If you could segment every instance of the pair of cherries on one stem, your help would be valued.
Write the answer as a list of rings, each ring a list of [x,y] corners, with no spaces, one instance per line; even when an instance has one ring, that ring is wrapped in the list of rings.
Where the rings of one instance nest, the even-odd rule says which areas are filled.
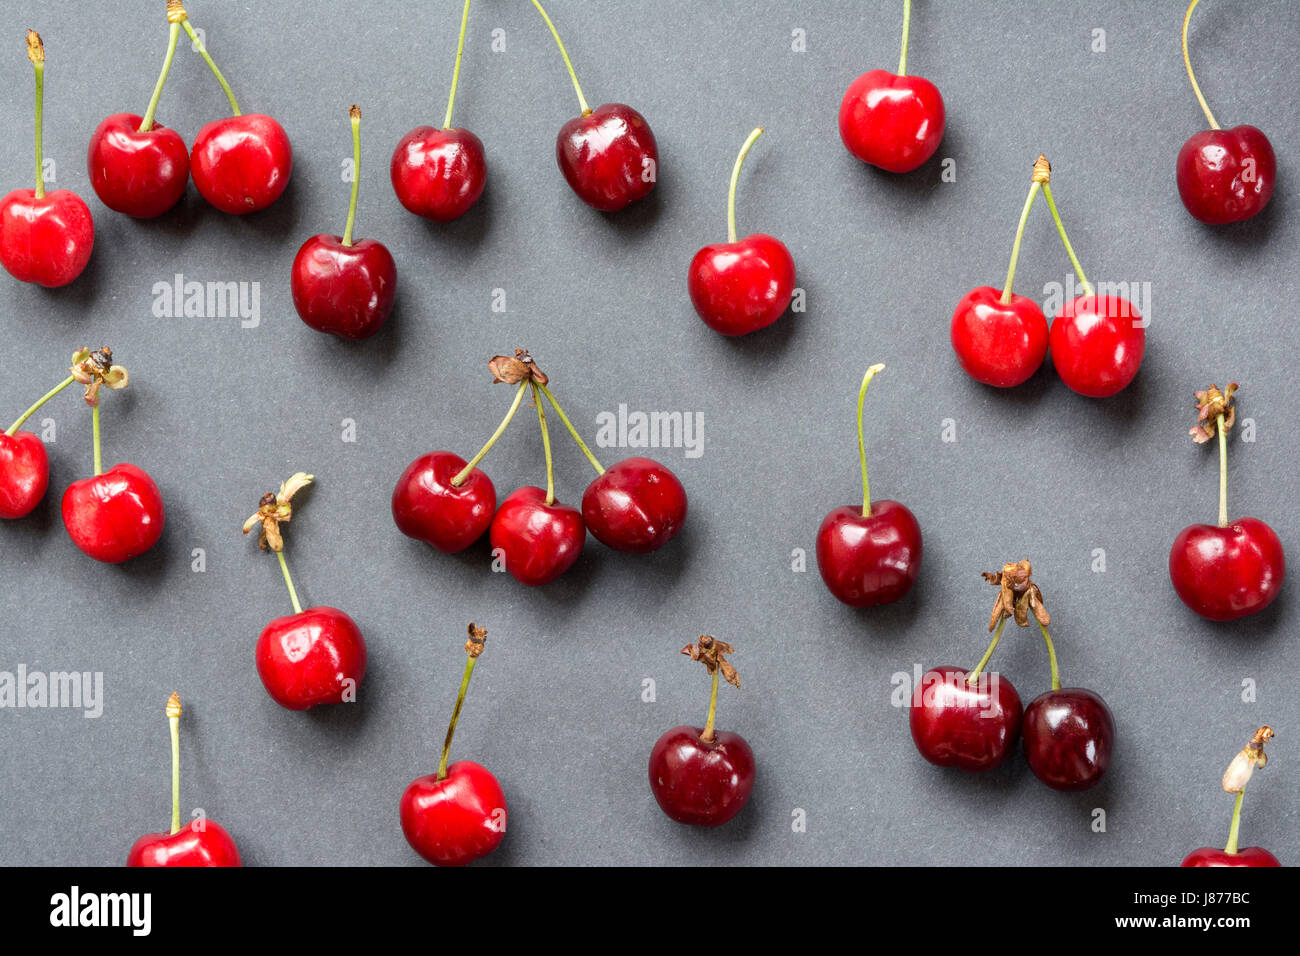
[[[560,35],[538,0],[532,0],[556,41],[578,97],[581,114],[563,125],[557,137],[555,159],[570,188],[586,204],[604,212],[617,212],[653,191],[658,175],[658,153],[655,137],[644,117],[630,106],[612,102],[593,109],[587,103]],[[422,125],[408,132],[396,146],[390,164],[391,183],[400,202],[408,211],[437,222],[451,221],[465,214],[481,196],[488,179],[483,142],[471,131],[452,126],[452,117],[469,15],[470,0],[465,0],[450,95],[442,129]]]
[[[1220,466],[1218,525],[1196,524],[1184,528],[1175,539],[1169,557],[1169,575],[1180,600],[1201,616],[1217,622],[1234,620],[1262,611],[1278,597],[1285,579],[1285,556],[1279,537],[1268,524],[1251,516],[1230,521],[1227,502],[1227,439],[1236,417],[1233,399],[1239,385],[1230,382],[1222,391],[1215,385],[1196,393],[1198,423],[1189,430],[1198,445],[1218,437]]]
[[[281,124],[266,114],[243,114],[231,88],[196,33],[180,0],[168,0],[166,7],[169,37],[163,66],[144,117],[131,113],[115,113],[101,122],[92,135],[87,154],[88,173],[96,193],[108,208],[138,218],[155,218],[172,208],[182,198],[191,175],[202,198],[223,212],[239,215],[264,210],[279,198],[287,186],[294,165],[291,144]],[[214,75],[229,101],[232,116],[204,124],[188,151],[180,134],[156,122],[155,115],[173,60],[182,27]]]
[[[1268,761],[1263,747],[1275,734],[1270,726],[1265,725],[1258,729],[1248,744],[1233,758],[1222,779],[1222,787],[1225,792],[1236,795],[1228,840],[1224,847],[1203,847],[1189,853],[1181,863],[1181,867],[1280,867],[1280,862],[1271,852],[1258,846],[1239,848],[1239,830],[1244,790],[1255,769],[1264,767]]]
[[[1000,589],[989,626],[994,636],[980,663],[971,671],[946,664],[926,672],[914,691],[909,716],[911,734],[918,751],[933,764],[974,772],[989,771],[1003,763],[1023,736],[1026,761],[1037,778],[1052,789],[1063,791],[1083,791],[1098,785],[1111,763],[1115,738],[1115,721],[1103,699],[1090,689],[1061,687],[1055,650],[1047,627],[1050,621],[1037,585],[1031,580],[1032,566],[1022,559],[984,577]],[[1012,683],[1000,674],[985,671],[1009,618],[1026,628],[1031,615],[1041,631],[1051,660],[1051,690],[1035,698],[1025,709]]]
[[[179,723],[183,711],[179,695],[173,691],[167,702],[165,712],[170,725],[172,764],[172,814],[170,830],[145,834],[134,843],[128,853],[127,867],[236,867],[241,865],[239,851],[232,837],[223,827],[201,815],[186,825],[182,826],[180,808],[180,768]]]
[[[367,669],[367,648],[357,624],[343,611],[325,605],[303,609],[283,554],[284,542],[280,526],[292,520],[294,509],[293,498],[314,481],[314,476],[299,472],[283,483],[277,492],[264,494],[257,510],[243,525],[245,535],[259,528],[259,548],[275,553],[295,613],[272,620],[261,632],[255,650],[256,669],[271,699],[288,710],[302,711],[319,705],[355,702]]]
[[[1001,388],[1015,387],[1030,378],[1042,364],[1049,351],[1058,375],[1072,391],[1092,398],[1109,397],[1124,389],[1137,375],[1145,350],[1145,322],[1133,303],[1116,295],[1097,295],[1087,279],[1069,241],[1052,194],[1050,165],[1042,154],[1035,161],[1031,186],[1019,221],[1005,284],[1001,291],[986,285],[967,292],[955,309],[950,326],[951,344],[963,369],[978,382]],[[1043,312],[1033,300],[1012,292],[1020,248],[1030,211],[1040,191],[1045,198],[1084,294],[1062,305],[1049,328]]]
[[[514,357],[495,356],[488,365],[496,381],[516,385],[516,396],[504,419],[476,456],[468,462],[448,451],[430,452],[413,461],[399,478],[392,497],[392,514],[399,530],[447,554],[463,551],[488,532],[492,549],[502,560],[507,571],[524,585],[539,586],[555,580],[579,559],[588,529],[602,543],[618,551],[646,553],[660,549],[680,531],[688,511],[685,490],[671,469],[643,456],[626,459],[606,469],[602,467],[556,401],[548,386],[549,380],[526,351],[517,349]],[[498,507],[494,485],[478,465],[502,436],[529,391],[536,405],[546,458],[547,489],[528,485],[508,495]],[[551,448],[543,399],[548,401],[598,474],[584,492],[581,510],[559,503],[555,497]]]

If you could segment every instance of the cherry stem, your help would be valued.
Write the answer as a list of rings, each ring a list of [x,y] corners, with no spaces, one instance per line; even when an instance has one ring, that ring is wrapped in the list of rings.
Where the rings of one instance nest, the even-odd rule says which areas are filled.
[[[911,0],[904,0],[904,14],[902,34],[901,52],[899,62],[898,75],[902,76],[906,75],[907,58],[909,39]]]
[[[1228,840],[1225,849],[1225,853],[1236,855],[1239,851],[1239,829],[1244,793],[1244,784],[1236,795]]]
[[[1048,183],[1042,183],[1042,191],[1047,202],[1065,248],[1082,287],[1086,295],[1090,296],[1094,295],[1094,289],[1087,279],[1067,235]]]
[[[459,488],[505,432],[520,406],[529,382],[525,380],[519,384],[515,398],[508,412],[496,430],[480,450],[450,482],[453,487]]]
[[[1220,461],[1219,490],[1219,511],[1218,526],[1225,529],[1229,523],[1227,500],[1228,483],[1227,474],[1227,440],[1224,414],[1219,414],[1216,421],[1219,441]]]
[[[92,436],[94,476],[103,474],[101,444],[100,407],[98,403],[92,407]]]
[[[35,198],[40,199],[45,196],[45,191],[43,173],[43,100],[44,78],[44,59],[33,63],[35,82],[35,167],[36,173]]]
[[[352,134],[354,167],[349,206],[345,229],[342,239],[342,244],[349,247],[353,245],[353,234],[359,189],[361,161],[360,126],[361,116],[361,109],[354,104],[349,111]]]
[[[1039,194],[1042,184],[1036,179],[1032,184],[1020,217],[1012,249],[1006,280],[1000,300],[1002,304],[1009,304],[1012,300],[1014,279],[1020,252],[1029,214],[1031,209]]]
[[[868,386],[876,374],[886,367],[882,364],[876,364],[869,367],[862,381],[857,402],[857,419],[858,441],[863,487],[863,506],[862,513],[863,517],[869,517],[871,512],[871,503],[869,481],[866,459],[863,426],[863,412],[864,402]]]
[[[169,710],[168,716],[170,727],[172,763],[172,799],[171,834],[177,834],[181,828],[180,801],[180,783],[179,714],[173,716]]]
[[[592,111],[584,96],[568,54],[557,30],[539,0],[532,0],[532,2],[546,23],[555,40],[570,76],[579,102],[582,117],[590,115]]]
[[[972,686],[977,682],[980,675],[987,665],[1000,641],[1007,618],[1003,616],[997,625],[992,639],[982,658],[973,670],[967,675],[966,682],[968,686]]]
[[[1036,621],[1045,641],[1049,655],[1051,670],[1051,687],[1053,691],[1057,691],[1061,689],[1061,684],[1059,675],[1058,662],[1053,643],[1047,628],[1040,622]]]
[[[186,18],[181,24],[192,42],[193,48],[198,51],[205,61],[221,86],[229,102],[233,115],[238,116],[242,115],[237,101],[228,83],[206,49],[203,43],[188,20]]]
[[[303,609],[291,577],[286,560],[282,551],[275,551],[278,561],[290,598],[295,613],[302,613]]]
[[[555,502],[553,460],[548,428],[542,398],[539,387],[536,383],[532,383],[534,402],[537,410],[544,447],[547,477],[547,486],[545,503],[548,507]]]
[[[734,164],[729,186],[728,197],[728,241],[733,243],[737,241],[737,234],[735,208],[735,200],[739,175],[748,152],[764,131],[763,127],[756,127],[749,135],[742,146]]]
[[[710,702],[705,726],[701,734],[701,741],[710,742],[715,738],[715,722],[719,685],[719,668],[715,668],[712,675],[712,684]]]
[[[145,114],[137,131],[143,133],[153,129],[155,113],[172,65],[177,46],[180,29],[180,23],[172,22],[169,27],[169,40],[164,63]]]
[[[450,750],[454,734],[462,709],[477,658],[471,655],[467,659],[458,695],[445,738],[441,754],[437,776],[440,781],[446,779],[448,772],[448,763]]]
[[[1182,29],[1182,50],[1185,66],[1195,95],[1212,129],[1219,130],[1220,126],[1213,115],[1196,79],[1190,60],[1188,45],[1188,31],[1190,20],[1199,0],[1191,0],[1186,12]]]
[[[568,431],[583,453],[599,475],[603,475],[606,471],[581,437],[547,386],[539,384],[538,386],[543,394],[550,402]]]
[[[47,402],[75,381],[74,377],[70,376],[45,394],[30,407],[6,430],[5,434],[10,437],[14,436],[26,421]]]
[[[465,0],[460,26],[457,50],[443,129],[451,129],[453,111],[457,90],[465,42],[471,0]]]

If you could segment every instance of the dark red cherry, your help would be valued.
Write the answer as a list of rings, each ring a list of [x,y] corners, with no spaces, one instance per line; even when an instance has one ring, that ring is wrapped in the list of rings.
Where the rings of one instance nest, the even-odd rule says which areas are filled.
[[[634,457],[615,463],[589,485],[582,498],[582,515],[588,529],[599,541],[616,550],[638,553],[654,552],[674,537],[681,529],[687,514],[687,498],[682,484],[670,469],[648,458]]]
[[[415,214],[434,221],[445,222],[456,219],[469,210],[480,197],[486,185],[487,169],[483,144],[474,133],[462,128],[440,129],[422,125],[410,131],[397,144],[390,163],[390,172],[393,188],[403,207]]]
[[[1189,853],[1181,863],[1180,867],[1280,867],[1281,863],[1271,852],[1259,847],[1245,847],[1234,853],[1229,853],[1224,848],[1203,847]]]
[[[498,781],[487,769],[472,761],[458,761],[447,766],[447,776],[439,781],[437,774],[422,776],[408,785],[400,801],[401,828],[407,841],[426,861],[439,866],[462,866],[493,852],[504,838],[508,817],[505,795]]]
[[[0,200],[0,262],[15,279],[49,288],[65,286],[75,280],[84,270],[90,258],[94,244],[93,218],[85,202],[70,190],[54,190],[38,198],[33,189],[16,189]]]
[[[288,184],[293,166],[292,146],[283,127],[272,117],[261,114],[243,114],[209,122],[203,126],[196,137],[191,153],[191,171],[196,188],[207,201],[219,210],[233,214],[245,214],[265,209],[281,196]]]
[[[872,501],[869,515],[863,516],[861,506],[844,506],[832,510],[823,521],[817,533],[816,554],[819,571],[828,589],[838,600],[855,607],[869,607],[896,601],[909,592],[919,572],[923,549],[920,526],[911,511],[899,502],[888,500]]]
[[[926,672],[914,690],[909,715],[911,734],[918,751],[930,762],[940,766],[953,766],[969,772],[984,772],[1001,765],[1013,750],[1020,734],[1023,710],[1020,698],[1011,682],[1000,674],[983,671],[972,686],[967,683],[968,671],[946,664]]]
[[[395,303],[397,287],[396,265],[388,249],[376,240],[362,239],[346,246],[339,236],[322,234],[310,238],[301,246],[294,259],[291,276],[291,288],[294,304],[303,322],[313,329],[351,340],[361,340],[374,335],[386,323]]]
[[[452,479],[466,467],[466,461],[451,452],[434,451],[415,459],[399,478],[392,496],[392,514],[398,529],[405,535],[426,542],[442,553],[458,553],[473,544],[488,530],[496,510],[496,494],[493,484],[484,471],[474,468],[460,486],[452,485]]]
[[[237,867],[242,865],[237,846],[228,832],[214,821],[206,820],[189,823],[174,834],[166,832],[150,833],[140,837],[130,849],[126,866],[131,867]]]
[[[709,327],[724,335],[736,336],[750,333],[769,326],[784,314],[791,302],[795,285],[795,265],[789,250],[781,241],[769,235],[756,233],[733,242],[706,245],[697,252],[690,263],[688,274],[688,290],[696,312]]]
[[[31,513],[44,497],[49,484],[49,470],[48,455],[44,445],[34,433],[20,430],[11,436],[0,431],[0,518],[7,519],[21,518]]]
[[[65,527],[74,544],[88,556],[105,563],[120,563],[143,554],[155,545],[161,537],[165,518],[163,502],[158,487],[145,471],[132,464],[118,464],[99,475],[71,483],[62,499],[62,516]]]
[[[584,546],[586,532],[581,513],[576,509],[556,502],[546,504],[546,491],[534,486],[526,486],[511,493],[498,507],[490,528],[490,542],[493,550],[502,552],[505,569],[520,582],[528,586],[540,586],[554,581],[576,562]]]
[[[102,202],[112,210],[139,218],[156,217],[174,207],[184,194],[189,178],[190,164],[188,147],[178,133],[155,122],[149,130],[141,132],[142,116],[119,112],[104,119],[92,134],[87,155],[87,167],[92,186]]]
[[[1114,749],[1115,725],[1111,712],[1101,697],[1092,691],[1079,688],[1066,688],[1047,692],[1034,699],[1025,709],[1021,729],[1027,763],[1038,779],[1053,789],[1064,791],[1083,791],[1099,783],[1109,767]]]
[[[257,671],[269,695],[280,705],[291,710],[305,710],[318,705],[339,703],[354,699],[366,672],[367,649],[359,628],[347,614],[335,608],[321,606],[278,618],[269,623],[259,636],[255,655]]]
[[[942,97],[933,83],[919,76],[894,74],[882,69],[874,69],[859,76],[848,88],[841,102],[839,113],[839,128],[842,141],[850,153],[860,160],[892,173],[903,173],[916,169],[936,152],[943,137],[945,126],[945,110]]]
[[[660,737],[652,750],[649,762],[649,776],[651,789],[659,805],[670,818],[679,823],[702,826],[720,826],[735,817],[749,801],[755,781],[755,762],[753,752],[742,736],[731,732],[715,731],[711,741],[702,740],[703,728],[684,725],[673,728]]]
[[[1090,397],[1108,397],[1124,389],[1137,375],[1145,351],[1145,330],[1143,318],[1131,302],[1116,296],[1084,295],[1065,303],[1058,312],[1051,326],[1049,337],[1051,359],[1062,381],[1075,392]]]
[[[1241,221],[1257,215],[1268,203],[1273,192],[1277,173],[1276,158],[1268,137],[1254,126],[1241,125],[1230,129],[1206,130],[1196,133],[1185,142],[1177,157],[1176,176],[1180,196],[1187,210],[1197,219],[1208,224],[1219,225]]]
[[[1176,592],[1187,606],[1202,616],[1215,621],[1230,621],[1261,611],[1274,601],[1281,590],[1285,575],[1285,558],[1281,542],[1272,528],[1263,521],[1247,517],[1229,523],[1227,527],[1199,523],[1184,528],[1175,540],[1169,556],[1169,573]]]
[[[1012,295],[1009,302],[1002,302],[1002,291],[985,285],[969,291],[957,305],[953,315],[950,330],[951,343],[964,371],[978,382],[995,387],[1008,388],[1022,384],[1036,372],[1046,358],[1049,334],[1046,318],[1037,304],[1026,296]]]
[[[631,107],[620,103],[608,103],[565,123],[557,136],[556,151],[557,162],[567,182],[582,201],[599,210],[607,212],[617,211],[647,196],[655,187],[658,171],[658,152],[654,134],[643,116]]]

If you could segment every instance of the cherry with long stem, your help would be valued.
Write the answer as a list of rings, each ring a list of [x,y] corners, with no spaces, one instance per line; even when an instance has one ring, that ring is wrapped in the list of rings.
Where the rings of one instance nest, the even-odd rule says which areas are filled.
[[[749,151],[764,132],[764,128],[760,126],[755,128],[748,136],[742,145],[734,163],[729,183],[727,205],[728,242],[735,243],[738,239],[736,220],[736,198],[739,176]]]
[[[1050,182],[1044,181],[1041,185],[1042,191],[1051,213],[1064,247],[1075,271],[1085,295],[1094,296],[1094,288],[1088,280],[1070,241],[1067,234],[1052,193]]]
[[[180,698],[177,692],[173,692],[168,699],[165,712],[170,726],[172,773],[172,807],[170,833],[174,835],[181,830],[180,793],[180,758],[179,725],[182,709]]]
[[[1192,88],[1212,130],[1221,129],[1210,108],[1200,88],[1191,64],[1188,45],[1188,30],[1192,15],[1200,0],[1191,0],[1186,11],[1182,27],[1181,43],[1184,62]]]
[[[868,387],[875,375],[884,370],[885,366],[881,364],[875,364],[868,368],[861,383],[857,403],[857,427],[858,443],[863,489],[863,499],[862,514],[864,518],[871,516],[871,503],[870,486],[866,455],[863,422],[863,412],[865,399]]]
[[[532,383],[534,402],[537,411],[544,449],[547,481],[545,503],[548,507],[555,503],[553,459],[548,427],[539,386],[535,383]]]
[[[178,43],[178,39],[181,27],[181,16],[173,16],[173,12],[169,8],[168,12],[169,30],[169,39],[162,68],[146,110],[137,131],[143,133],[153,129],[156,110],[171,68]]]
[[[466,645],[467,657],[458,693],[444,740],[436,776],[439,781],[445,780],[448,775],[449,756],[456,728],[458,724],[470,682],[477,660],[485,646],[486,630],[477,628],[471,621],[470,628],[470,637]]]
[[[233,116],[237,117],[242,115],[238,102],[228,82],[216,64],[192,25],[179,0],[168,0],[168,16],[170,21],[175,14],[177,20],[190,38],[193,49],[199,53],[220,85],[228,100]],[[177,11],[174,15],[173,10]]]
[[[1050,168],[1044,156],[1040,155],[1035,164],[1031,186],[1020,216],[1010,257],[1006,279],[999,301],[1004,305],[1012,303],[1014,279],[1029,214],[1042,189],[1049,181]]]
[[[349,247],[353,245],[353,234],[359,191],[359,184],[361,176],[361,154],[360,125],[362,113],[360,107],[354,104],[349,109],[349,115],[353,147],[353,180],[351,185],[350,198],[345,228],[342,238],[343,245]]]
[[[471,0],[465,0],[459,31],[456,56],[454,64],[453,73],[443,127],[444,131],[452,128],[453,110],[457,92],[466,36]]]
[[[46,194],[44,185],[43,166],[43,112],[45,52],[40,36],[34,31],[27,30],[27,49],[28,57],[33,66],[35,82],[35,120],[34,124],[35,134],[34,150],[36,179],[34,188],[36,200],[43,199]]]
[[[533,4],[544,20],[556,43],[572,82],[579,104],[582,118],[589,116],[593,111],[585,98],[569,56],[557,29],[539,0],[532,0]]]
[[[901,50],[897,75],[901,77],[906,75],[909,40],[910,24],[911,0],[904,0],[904,11],[901,37]]]
[[[497,428],[474,457],[449,481],[453,487],[460,487],[505,433],[516,414],[529,387],[530,381],[526,379],[518,383],[515,397],[508,411]]]

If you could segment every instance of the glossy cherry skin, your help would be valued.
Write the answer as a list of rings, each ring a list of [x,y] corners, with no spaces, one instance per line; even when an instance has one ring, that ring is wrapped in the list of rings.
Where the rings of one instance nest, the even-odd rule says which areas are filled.
[[[92,135],[88,149],[87,166],[92,186],[102,202],[112,210],[139,218],[154,218],[172,208],[183,196],[189,179],[190,167],[189,152],[183,139],[177,132],[156,122],[149,131],[138,131],[143,117],[128,113],[112,114],[101,122]]]
[[[402,534],[426,542],[442,553],[455,553],[468,548],[488,530],[496,511],[496,492],[487,474],[478,468],[473,469],[459,488],[451,481],[466,465],[465,460],[451,452],[434,451],[415,459],[401,475],[393,492],[391,505],[394,521]]]
[[[1280,863],[1274,855],[1260,847],[1243,847],[1236,853],[1228,853],[1223,848],[1203,847],[1189,853],[1181,863],[1180,867],[1281,867]]]
[[[944,135],[945,113],[943,99],[934,84],[920,76],[900,76],[881,69],[875,69],[862,74],[848,88],[842,100],[839,112],[839,128],[842,141],[851,154],[860,160],[890,172],[903,173],[916,169],[936,152]]]
[[[715,730],[713,741],[702,740],[703,728],[681,725],[663,734],[654,745],[649,760],[649,778],[651,790],[664,813],[676,822],[691,825],[713,827],[727,823],[743,809],[751,796],[755,780],[755,759],[751,749],[743,737],[734,733]]]
[[[586,530],[581,513],[576,509],[556,502],[550,505],[545,504],[545,490],[534,486],[526,486],[513,492],[502,501],[491,523],[489,538],[493,551],[503,551],[506,570],[519,581],[528,586],[540,586],[554,581],[576,562],[585,544]]]
[[[969,671],[945,664],[926,672],[914,691],[909,716],[911,735],[918,750],[930,763],[976,773],[991,770],[1002,764],[1013,750],[1019,738],[1023,713],[1020,697],[1011,682],[999,673],[982,672],[972,687],[965,682]]]
[[[402,831],[409,845],[427,861],[438,866],[462,866],[493,852],[504,838],[508,820],[508,809],[504,793],[497,780],[487,769],[472,761],[458,761],[448,766],[447,777],[440,781],[435,773],[418,778],[408,785],[400,800],[400,816]]]
[[[863,517],[861,506],[844,506],[832,510],[823,521],[817,533],[816,556],[822,578],[830,592],[843,603],[856,607],[869,607],[896,601],[909,592],[919,572],[923,548],[920,527],[914,515],[903,504],[890,500],[872,501],[870,516]]]
[[[397,278],[395,261],[387,248],[376,240],[362,239],[345,246],[340,236],[321,234],[306,240],[296,254],[291,271],[291,291],[295,307],[304,323],[315,330],[351,340],[360,340],[373,336],[387,321],[396,300]]]
[[[723,335],[740,336],[769,326],[782,316],[790,304],[795,286],[795,265],[786,245],[770,235],[755,233],[734,242],[711,244],[700,249],[692,259],[688,272],[688,291],[697,313],[708,326]]]
[[[999,388],[1009,388],[1022,384],[1036,372],[1046,358],[1049,334],[1046,318],[1037,304],[1027,297],[1013,294],[1010,302],[1002,303],[1002,291],[983,285],[968,292],[955,308],[950,329],[950,339],[961,366],[976,381]]]
[[[62,501],[62,518],[69,535],[76,546],[88,556],[105,563],[120,563],[143,554],[157,543],[163,531],[165,516],[163,502],[158,487],[145,471],[131,464],[118,464],[99,475],[72,483],[65,492]]]
[[[410,131],[397,144],[390,163],[390,174],[394,191],[404,208],[415,214],[434,221],[447,222],[460,217],[472,207],[484,190],[488,178],[483,144],[475,134],[463,128],[439,129],[423,125]]]
[[[1265,134],[1253,126],[1243,125],[1232,128],[1198,132],[1187,140],[1177,156],[1176,175],[1180,196],[1186,208],[1196,219],[1209,224],[1219,225],[1245,220],[1257,215],[1269,203],[1276,180],[1276,158],[1272,147]]]
[[[199,830],[199,820],[183,827],[174,835],[166,832],[148,833],[139,838],[130,849],[126,866],[131,867],[238,867],[242,865],[237,846],[227,831],[214,821],[204,819]]]
[[[556,156],[559,167],[569,185],[582,201],[599,210],[609,212],[618,211],[649,194],[656,184],[658,171],[658,152],[654,135],[645,119],[639,112],[624,104],[612,103],[599,106],[588,115],[575,118],[564,124],[557,137]]]
[[[1145,351],[1145,330],[1142,317],[1134,305],[1121,297],[1085,295],[1064,304],[1052,323],[1049,336],[1051,358],[1059,376],[1072,391],[1090,397],[1106,397],[1116,394],[1129,384],[1137,374]]]
[[[1187,606],[1205,618],[1216,621],[1230,621],[1256,613],[1270,605],[1281,591],[1285,575],[1285,557],[1279,537],[1266,522],[1247,517],[1232,522],[1225,528],[1207,524],[1196,524],[1184,528],[1176,538],[1169,556],[1169,573],[1176,592]]]
[[[0,199],[0,262],[15,279],[49,288],[65,286],[75,280],[84,270],[90,258],[94,243],[93,218],[86,203],[72,191],[60,189],[48,192],[41,198],[37,198],[33,189],[17,189]]]
[[[345,613],[332,607],[320,606],[274,620],[262,631],[256,646],[256,667],[267,692],[280,705],[290,710],[301,711],[318,705],[342,703],[360,687],[366,671],[367,651],[364,640],[355,622]]]
[[[582,515],[588,529],[599,541],[616,550],[635,553],[647,553],[659,549],[680,531],[686,518],[687,502],[685,490],[675,474],[665,466],[648,458],[634,457],[617,462],[590,483],[582,498]]]
[[[278,199],[288,185],[293,165],[292,146],[282,126],[271,117],[261,114],[244,114],[207,123],[198,132],[191,153],[191,172],[196,188],[207,201],[219,210],[233,214],[246,214],[264,209]]]
[[[0,430],[0,519],[15,519],[24,517],[33,511],[43,498],[48,488],[49,478],[48,456],[44,445],[34,433],[20,430],[11,437]]]
[[[1026,759],[1035,776],[1052,789],[1070,792],[1087,790],[1099,783],[1109,767],[1114,750],[1115,726],[1112,714],[1102,698],[1092,691],[1080,688],[1067,688],[1041,694],[1025,708],[1021,729]]]

